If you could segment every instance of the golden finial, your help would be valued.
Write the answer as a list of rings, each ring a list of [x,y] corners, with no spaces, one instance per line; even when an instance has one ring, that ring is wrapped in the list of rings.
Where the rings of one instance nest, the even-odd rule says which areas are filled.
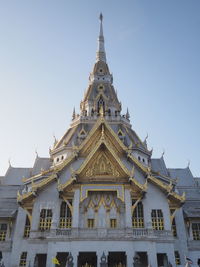
[[[105,116],[104,115],[104,110],[102,105],[101,104],[99,112],[101,117]]]

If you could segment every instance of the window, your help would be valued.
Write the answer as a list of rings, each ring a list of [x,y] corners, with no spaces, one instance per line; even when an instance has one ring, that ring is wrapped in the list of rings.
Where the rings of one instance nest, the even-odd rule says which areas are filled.
[[[61,204],[60,211],[60,222],[59,224],[60,228],[71,228],[72,226],[72,216],[71,211],[69,207],[66,202],[63,201]],[[68,200],[71,206],[72,203],[72,200]]]
[[[196,240],[200,240],[200,223],[192,223],[192,227],[193,239]]]
[[[19,267],[20,266],[26,266],[27,256],[27,252],[22,252],[20,259]]]
[[[30,230],[31,226],[30,221],[28,216],[27,214],[26,219],[24,231],[24,237],[27,237],[25,238],[29,237],[30,233]]]
[[[176,265],[180,265],[181,264],[179,252],[177,251],[174,252],[175,255],[175,259]]]
[[[172,223],[172,232],[174,237],[177,237],[177,232],[176,225],[175,218],[173,218]]]
[[[0,226],[0,241],[5,241],[6,237],[7,229],[7,224],[5,223],[1,223]]]
[[[162,210],[158,209],[159,210],[152,210],[151,214],[152,220],[152,226],[154,230],[164,230],[164,222]]]
[[[143,228],[144,226],[144,219],[143,210],[143,206],[142,202],[139,202],[133,212],[132,219],[132,227],[135,228]],[[132,200],[132,207],[136,201],[134,200]]]
[[[115,219],[110,219],[110,228],[116,228],[117,226],[117,220]]]
[[[50,209],[42,209],[40,213],[40,219],[39,230],[44,231],[50,230],[51,226],[52,218],[52,210]]]
[[[105,105],[104,101],[102,97],[100,97],[98,101],[98,114],[100,112],[101,106],[103,108],[103,112],[105,112]]]
[[[88,218],[87,223],[88,228],[94,228],[94,223],[95,223],[94,219],[89,219]]]

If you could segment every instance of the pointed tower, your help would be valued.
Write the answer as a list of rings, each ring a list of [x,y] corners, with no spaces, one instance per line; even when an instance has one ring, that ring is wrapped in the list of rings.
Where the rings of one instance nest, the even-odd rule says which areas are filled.
[[[116,117],[120,116],[121,110],[121,105],[118,99],[114,88],[112,84],[113,82],[113,78],[106,61],[106,55],[104,43],[103,26],[103,17],[100,13],[100,28],[98,40],[98,46],[96,54],[96,61],[92,72],[89,78],[89,85],[85,94],[83,100],[80,105],[81,115],[84,116],[91,117],[91,119],[100,115],[100,110],[104,110],[103,111],[104,116],[112,117]]]
[[[139,159],[143,165],[148,165],[150,161],[151,153],[148,149],[146,143],[144,144],[132,128],[130,122],[130,116],[128,108],[126,114],[121,114],[121,104],[118,99],[116,90],[113,85],[113,78],[108,66],[106,56],[103,31],[103,17],[100,13],[100,25],[96,55],[96,61],[89,77],[89,84],[82,101],[80,104],[80,114],[77,114],[74,109],[72,116],[72,121],[70,127],[64,135],[59,141],[56,140],[53,148],[50,153],[53,161],[55,165],[59,164],[69,156],[75,150],[82,145],[84,141],[94,130],[99,128],[99,121],[104,121],[112,129],[113,133],[129,152],[133,154],[135,158]],[[101,138],[103,135],[104,129],[102,131]]]

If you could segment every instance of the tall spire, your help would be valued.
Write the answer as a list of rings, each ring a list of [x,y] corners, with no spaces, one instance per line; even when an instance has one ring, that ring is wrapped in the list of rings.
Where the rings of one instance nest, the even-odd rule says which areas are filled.
[[[106,62],[106,56],[104,44],[103,28],[103,16],[101,12],[99,17],[100,21],[100,30],[98,40],[98,46],[96,56],[96,61],[102,61]]]

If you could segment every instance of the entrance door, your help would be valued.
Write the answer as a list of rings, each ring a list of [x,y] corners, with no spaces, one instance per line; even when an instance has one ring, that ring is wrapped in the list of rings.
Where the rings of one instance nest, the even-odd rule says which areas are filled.
[[[124,252],[109,252],[108,257],[108,267],[126,267],[126,253]]]
[[[167,254],[165,253],[158,253],[157,256],[158,267],[168,267],[168,261]]]
[[[67,252],[58,252],[56,258],[58,259],[59,263],[60,264],[55,266],[59,267],[65,267],[66,266],[67,258],[69,253]]]
[[[148,259],[147,252],[138,252],[138,250],[135,254],[134,259],[134,266],[137,267],[147,267],[148,265]]]
[[[36,254],[35,259],[34,266],[39,267],[46,267],[47,254]]]
[[[97,267],[97,257],[96,252],[79,252],[78,261],[78,267]]]

